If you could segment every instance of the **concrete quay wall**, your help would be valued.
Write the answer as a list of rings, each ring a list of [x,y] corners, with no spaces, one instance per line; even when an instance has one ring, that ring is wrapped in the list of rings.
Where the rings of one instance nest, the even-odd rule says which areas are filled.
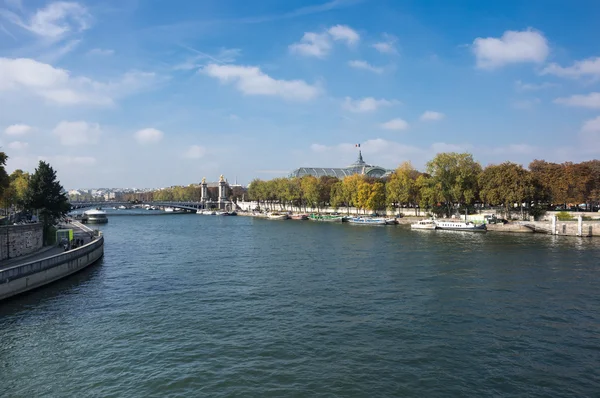
[[[5,226],[0,227],[0,261],[10,258],[14,258],[35,252],[42,248],[43,244],[43,227],[41,223],[32,224]]]
[[[0,270],[0,300],[40,287],[65,277],[81,270],[94,263],[103,256],[104,248],[104,238],[100,234],[96,239],[85,245],[73,250],[39,260],[17,265],[4,269]]]

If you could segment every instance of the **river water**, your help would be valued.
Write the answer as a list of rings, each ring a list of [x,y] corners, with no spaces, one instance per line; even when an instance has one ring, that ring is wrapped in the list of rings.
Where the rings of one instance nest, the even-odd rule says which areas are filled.
[[[193,216],[189,215],[111,217],[103,229],[106,237],[105,256],[97,265],[56,284],[0,304],[0,397],[264,397],[275,396],[316,397],[435,397],[450,396],[588,397],[600,395],[600,240],[548,236],[457,233],[445,231],[411,231],[403,226],[381,227],[331,224],[306,221],[273,221],[240,217]]]

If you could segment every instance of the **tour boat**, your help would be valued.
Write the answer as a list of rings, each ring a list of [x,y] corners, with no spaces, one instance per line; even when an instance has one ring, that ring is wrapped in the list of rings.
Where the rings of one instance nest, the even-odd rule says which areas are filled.
[[[288,215],[287,214],[271,213],[267,215],[267,218],[273,220],[286,220],[288,219]]]
[[[167,212],[174,212],[174,208],[170,207],[165,207],[164,211]]]
[[[386,219],[380,218],[358,217],[350,217],[347,221],[354,224],[375,225],[385,225],[387,224]]]
[[[296,214],[291,216],[291,219],[296,220],[307,220],[309,219],[308,215],[304,214]]]
[[[89,210],[84,212],[81,221],[82,223],[97,224],[101,224],[109,222],[107,217],[106,212],[103,211],[99,209],[94,209],[96,210]]]
[[[117,208],[121,210],[127,209],[126,208],[126,206],[122,205]]]
[[[464,222],[460,221],[435,221],[436,229],[445,230],[465,231],[478,232],[485,232],[487,229],[485,224],[477,225],[473,223],[468,221]]]
[[[434,220],[430,219],[425,219],[427,220],[421,220],[415,223],[411,224],[411,229],[436,230],[436,224]]]
[[[315,214],[309,214],[309,219],[313,221],[330,222],[341,222],[346,221],[344,217],[339,215]]]

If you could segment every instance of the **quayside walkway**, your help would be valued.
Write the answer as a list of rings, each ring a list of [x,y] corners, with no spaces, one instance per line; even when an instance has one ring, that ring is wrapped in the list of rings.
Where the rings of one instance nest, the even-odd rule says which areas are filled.
[[[61,247],[57,244],[50,246],[46,246],[35,252],[30,254],[9,259],[0,262],[0,271],[16,266],[37,261],[60,254],[65,253],[65,249]],[[61,229],[74,229],[74,238],[83,239],[85,244],[89,243],[92,239],[91,234],[92,230],[77,222],[61,225]]]

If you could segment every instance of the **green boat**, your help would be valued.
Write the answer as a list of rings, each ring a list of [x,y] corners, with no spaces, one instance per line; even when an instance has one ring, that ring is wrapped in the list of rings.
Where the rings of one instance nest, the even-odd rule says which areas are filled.
[[[344,217],[340,215],[317,214],[316,214],[309,214],[309,219],[313,221],[332,222],[342,222],[344,221]]]

